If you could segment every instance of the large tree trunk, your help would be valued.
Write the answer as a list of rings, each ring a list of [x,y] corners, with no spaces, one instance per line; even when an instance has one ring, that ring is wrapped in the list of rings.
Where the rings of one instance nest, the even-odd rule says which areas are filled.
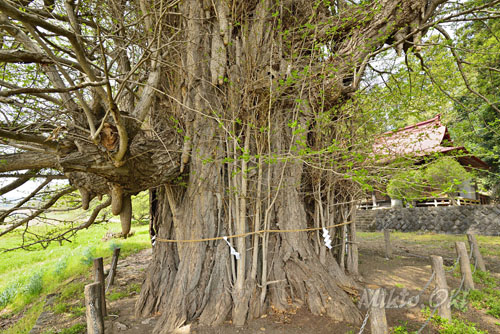
[[[344,272],[346,227],[329,230],[337,247],[327,250],[320,232],[265,233],[229,239],[230,244],[241,254],[239,260],[232,256],[225,240],[201,241],[195,240],[238,234],[266,229],[297,230],[312,227],[322,228],[349,220],[352,207],[353,186],[351,182],[326,171],[331,170],[340,173],[345,166],[340,162],[351,147],[353,115],[341,108],[356,88],[369,55],[400,29],[412,22],[420,23],[422,2],[383,1],[381,8],[360,7],[361,12],[344,13],[358,18],[353,21],[322,21],[332,13],[326,6],[313,7],[302,1],[284,2],[277,7],[270,1],[245,2],[233,7],[223,0],[213,2],[185,1],[178,7],[183,19],[183,48],[175,62],[182,64],[183,71],[165,87],[176,100],[165,100],[173,106],[171,115],[182,121],[184,140],[181,171],[188,172],[182,180],[158,188],[152,192],[152,230],[156,238],[152,260],[136,309],[138,315],[161,314],[154,333],[168,333],[197,318],[202,324],[217,325],[230,318],[235,325],[243,325],[245,321],[259,316],[270,307],[280,310],[301,306],[316,314],[324,314],[338,321],[357,323],[361,320],[359,312],[345,291],[357,286]],[[332,38],[330,59],[317,63],[323,56],[315,43]],[[332,143],[332,139],[340,144],[327,154],[316,154]],[[167,238],[194,242],[166,242]],[[303,38],[308,33],[315,38]],[[371,15],[369,21],[362,13]]]
[[[226,244],[219,241],[184,243],[164,243],[161,239],[180,239],[184,240],[208,238],[228,234],[227,228],[224,224],[222,201],[223,192],[222,183],[222,169],[220,164],[204,164],[201,157],[209,155],[217,149],[218,140],[214,136],[216,128],[212,121],[200,116],[194,123],[195,136],[191,140],[199,150],[199,155],[194,155],[190,165],[191,178],[187,188],[180,186],[164,186],[155,191],[156,198],[152,212],[153,228],[156,234],[153,261],[149,268],[147,278],[137,305],[137,313],[145,315],[161,311],[162,316],[156,327],[157,333],[167,333],[193,319],[198,318],[204,323],[219,324],[223,322],[231,308],[231,284],[228,273],[230,259]]]
[[[161,240],[168,239],[197,240],[235,233],[228,216],[232,215],[227,209],[231,200],[224,192],[224,173],[219,164],[204,164],[195,158],[191,163],[191,172],[196,178],[187,188],[167,186],[156,189],[152,212],[153,226],[156,236],[153,260],[149,268],[137,306],[138,315],[146,316],[159,311],[162,315],[155,329],[155,333],[168,333],[188,322],[198,318],[202,324],[213,325],[221,324],[232,313],[233,323],[238,324],[259,316],[271,305],[278,310],[285,310],[299,306],[305,306],[315,314],[324,314],[336,320],[357,323],[360,319],[359,312],[348,296],[339,286],[354,288],[355,284],[338,265],[333,255],[329,253],[325,262],[321,263],[308,233],[289,233],[266,235],[269,243],[262,254],[262,237],[257,243],[259,250],[256,255],[259,266],[257,270],[258,277],[252,277],[252,255],[250,238],[240,238],[244,243],[243,247],[236,247],[237,239],[230,240],[241,254],[245,254],[248,259],[243,267],[244,280],[243,289],[237,290],[237,266],[244,257],[234,265],[230,249],[223,240],[186,243],[169,243]],[[300,189],[301,162],[271,167],[269,173],[281,174],[286,183],[282,184],[270,214],[272,221],[270,229],[300,229],[308,227],[303,197],[299,193]],[[262,278],[263,255],[266,259],[267,278]],[[203,140],[210,150],[215,146],[212,142]]]

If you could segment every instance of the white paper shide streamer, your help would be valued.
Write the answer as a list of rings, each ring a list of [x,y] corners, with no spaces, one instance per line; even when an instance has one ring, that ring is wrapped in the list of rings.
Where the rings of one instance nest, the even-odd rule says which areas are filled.
[[[324,228],[322,229],[323,233],[323,236],[325,244],[325,245],[328,249],[332,249],[331,241],[332,243],[332,241],[328,231],[326,228]]]
[[[231,255],[234,255],[237,260],[241,259],[240,258],[240,255],[232,246],[229,242],[227,236],[224,236],[223,238],[226,242],[227,244],[230,248]]]

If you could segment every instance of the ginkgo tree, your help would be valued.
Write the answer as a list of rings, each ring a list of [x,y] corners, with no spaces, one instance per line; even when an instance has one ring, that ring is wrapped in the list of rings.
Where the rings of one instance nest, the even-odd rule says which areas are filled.
[[[497,13],[499,0],[453,2],[444,0],[306,1],[173,0],[97,1],[0,1],[0,16],[2,77],[0,81],[1,124],[0,133],[5,152],[1,157],[0,172],[20,177],[11,188],[34,175],[45,179],[66,178],[71,186],[59,190],[29,217],[9,222],[0,236],[24,225],[63,197],[78,188],[83,209],[104,196],[87,221],[73,229],[88,228],[102,208],[111,206],[113,214],[120,215],[124,235],[128,234],[132,213],[131,195],[150,189],[151,233],[156,239],[153,256],[136,308],[137,315],[161,314],[154,333],[168,333],[194,319],[213,326],[230,318],[236,326],[261,315],[271,305],[279,311],[299,305],[342,322],[360,323],[361,315],[346,292],[357,285],[345,270],[345,247],[327,250],[319,233],[259,233],[228,240],[240,256],[236,260],[224,240],[210,239],[265,230],[297,230],[338,225],[351,219],[353,202],[373,163],[365,161],[370,145],[360,126],[365,121],[354,100],[369,62],[378,54],[393,47],[399,53],[419,51],[423,35],[432,30],[449,28],[448,21],[475,19],[475,13]],[[344,242],[347,226],[329,229],[334,243]],[[50,239],[64,241],[64,232]]]

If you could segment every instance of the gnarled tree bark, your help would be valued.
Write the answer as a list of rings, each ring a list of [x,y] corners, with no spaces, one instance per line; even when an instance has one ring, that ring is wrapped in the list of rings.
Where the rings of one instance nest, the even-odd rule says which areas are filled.
[[[420,40],[434,11],[444,1],[388,0],[332,3],[328,1],[213,0],[112,2],[109,8],[90,1],[88,6],[121,22],[115,23],[105,16],[96,23],[67,1],[64,14],[55,12],[52,20],[46,10],[0,0],[0,27],[27,50],[8,60],[49,61],[41,67],[52,87],[41,90],[0,82],[6,96],[30,93],[67,110],[60,125],[52,125],[54,112],[36,114],[46,124],[23,128],[26,133],[2,128],[0,136],[19,144],[26,152],[3,154],[0,173],[23,169],[53,168],[62,171],[83,196],[86,208],[91,199],[106,193],[111,197],[96,210],[112,204],[114,214],[121,214],[124,233],[130,228],[131,196],[145,189],[151,189],[151,234],[156,240],[151,263],[136,308],[138,316],[161,312],[154,333],[169,333],[195,318],[207,325],[217,325],[230,317],[237,326],[271,308],[282,310],[301,306],[339,321],[360,323],[361,315],[346,292],[357,285],[344,271],[345,254],[346,227],[330,229],[335,248],[327,250],[319,232],[261,233],[229,240],[241,257],[233,258],[225,240],[195,241],[202,239],[267,230],[299,230],[309,227],[322,228],[349,221],[355,186],[346,172],[354,134],[349,130],[356,115],[344,108],[355,94],[368,61],[390,40],[401,52]],[[55,34],[72,46],[55,47],[43,32]],[[81,36],[81,25],[94,32],[94,39]],[[105,54],[105,48],[121,59],[108,68],[111,56]],[[118,15],[126,7],[132,21]],[[196,242],[167,242],[171,239],[192,240]],[[130,51],[142,50],[126,59]],[[114,43],[101,43],[109,37]],[[59,93],[57,100],[50,93]],[[76,78],[88,78],[75,83]]]

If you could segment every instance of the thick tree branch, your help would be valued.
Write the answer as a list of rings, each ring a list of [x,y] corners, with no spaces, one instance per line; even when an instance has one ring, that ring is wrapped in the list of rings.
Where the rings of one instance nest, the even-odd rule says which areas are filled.
[[[22,152],[24,153],[19,153],[0,155],[0,172],[6,172],[19,170],[32,169],[52,168],[56,168],[58,164],[58,159],[56,155],[47,153],[29,152]]]
[[[0,196],[1,196],[15,189],[16,189],[24,184],[34,176],[39,171],[37,170],[31,170],[26,173],[18,176],[16,180],[1,188],[0,189]]]
[[[0,10],[9,16],[28,25],[37,26],[57,34],[65,37],[69,40],[75,51],[75,53],[79,63],[84,71],[93,82],[97,81],[97,77],[94,72],[89,62],[86,57],[84,47],[79,42],[79,38],[73,33],[63,28],[53,24],[35,15],[21,11],[9,4],[4,0],[0,0]],[[105,91],[101,88],[97,88],[97,91],[101,97],[105,99],[106,97]]]
[[[44,178],[53,180],[57,179],[60,180],[64,180],[68,179],[68,177],[64,175],[50,174],[35,174],[30,177],[31,178]],[[0,178],[19,178],[23,176],[25,174],[19,174],[13,173],[15,174],[0,174]]]
[[[24,94],[29,94],[52,93],[63,93],[73,91],[87,87],[91,86],[94,87],[101,86],[105,84],[104,80],[99,82],[86,82],[69,87],[61,88],[24,88],[14,89],[6,91],[0,91],[0,97],[8,97],[13,95]]]
[[[43,136],[26,134],[21,133],[14,131],[5,130],[0,128],[0,138],[6,138],[11,139],[17,141],[25,142],[36,143],[41,145],[55,150],[59,147],[58,143]]]
[[[54,62],[50,58],[43,54],[21,50],[0,50],[0,62],[13,63],[34,63],[47,64]]]
[[[42,98],[48,101],[58,105],[62,105],[63,103],[62,101],[48,94],[40,93],[32,93],[31,95],[35,96],[36,97]],[[11,89],[22,89],[22,87],[17,86],[11,83],[1,80],[0,81],[0,86],[2,86]]]

